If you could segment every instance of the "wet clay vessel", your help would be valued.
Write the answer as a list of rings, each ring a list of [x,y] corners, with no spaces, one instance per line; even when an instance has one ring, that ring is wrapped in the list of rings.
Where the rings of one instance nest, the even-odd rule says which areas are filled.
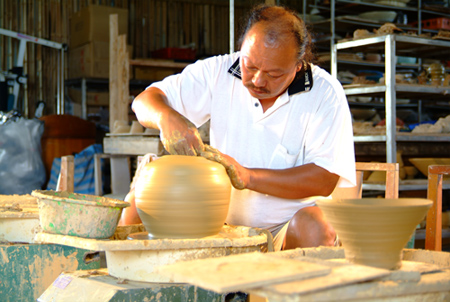
[[[136,183],[135,195],[137,211],[148,233],[150,238],[199,238],[218,234],[224,224],[228,211],[231,188],[230,182],[225,170],[222,165],[199,157],[176,155],[167,155],[149,163],[144,167],[140,176]]]
[[[422,221],[432,204],[432,200],[413,198],[386,199],[380,198],[364,198],[362,199],[325,199],[317,201],[317,205],[323,212],[326,218],[335,229],[342,243],[345,253],[345,257],[349,262],[381,268],[390,269],[397,269],[401,267],[401,252],[409,240],[418,224]]]

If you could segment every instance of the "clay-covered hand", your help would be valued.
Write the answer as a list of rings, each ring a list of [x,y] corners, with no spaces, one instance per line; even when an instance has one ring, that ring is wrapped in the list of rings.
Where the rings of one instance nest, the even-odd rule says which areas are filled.
[[[161,124],[160,135],[161,141],[167,151],[173,155],[184,155],[199,156],[204,149],[205,148],[200,135],[195,125],[182,115],[177,114]]]
[[[246,188],[248,183],[248,172],[246,168],[242,167],[239,163],[231,157],[227,155],[222,153],[216,149],[208,145],[204,145],[204,151],[200,155],[205,158],[209,160],[214,161],[220,164],[225,167],[227,173],[234,188],[242,190]]]

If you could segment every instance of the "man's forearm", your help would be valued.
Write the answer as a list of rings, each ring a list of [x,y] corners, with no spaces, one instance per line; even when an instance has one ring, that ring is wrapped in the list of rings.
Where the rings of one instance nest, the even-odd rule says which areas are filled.
[[[301,166],[288,169],[279,170],[265,169],[248,169],[249,177],[249,181],[246,188],[261,193],[288,199],[293,199],[304,198],[312,196],[327,196],[332,193],[337,183],[339,176],[328,171],[314,164],[307,164]]]
[[[167,99],[164,93],[160,90],[156,88],[148,88],[137,96],[134,100],[132,104],[132,109],[141,125],[147,128],[161,129],[160,128],[161,121],[169,110],[173,110],[167,103]]]

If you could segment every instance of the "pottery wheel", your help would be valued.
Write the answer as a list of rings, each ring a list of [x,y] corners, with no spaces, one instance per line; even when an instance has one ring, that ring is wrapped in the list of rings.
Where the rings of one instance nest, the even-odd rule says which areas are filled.
[[[172,239],[154,238],[147,232],[139,232],[133,233],[127,236],[127,240],[121,242],[127,249],[131,249],[131,246],[142,246],[142,249],[130,250],[121,250],[118,248],[114,250],[105,249],[109,274],[115,277],[137,281],[152,282],[172,282],[177,281],[165,276],[159,274],[157,267],[181,261],[206,258],[220,257],[232,254],[237,254],[253,252],[261,252],[262,248],[267,245],[268,240],[266,234],[261,230],[244,227],[233,227],[225,225],[218,234],[201,238],[179,239]]]
[[[155,239],[147,232],[140,232],[138,233],[133,233],[127,236],[127,240],[150,240]]]

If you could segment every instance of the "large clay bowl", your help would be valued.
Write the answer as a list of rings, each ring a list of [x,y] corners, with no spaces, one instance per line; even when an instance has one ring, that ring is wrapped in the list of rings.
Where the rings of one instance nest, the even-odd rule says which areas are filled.
[[[217,234],[221,229],[227,216],[230,198],[231,186],[229,179],[223,166],[217,163],[199,157],[176,155],[167,155],[149,163],[145,166],[136,182],[135,197],[137,210],[144,226],[152,238],[198,238]]]
[[[428,176],[428,166],[431,165],[450,165],[450,158],[409,158],[409,160],[423,175]],[[444,179],[449,179],[450,177],[448,176],[444,176]]]
[[[422,221],[432,204],[431,200],[415,198],[383,199],[379,198],[365,198],[361,199],[343,199],[339,200],[325,199],[317,201],[317,204],[324,214],[326,219],[331,223],[342,242],[346,259],[353,263],[388,269],[397,269],[401,267],[401,252],[409,240],[418,224]]]

